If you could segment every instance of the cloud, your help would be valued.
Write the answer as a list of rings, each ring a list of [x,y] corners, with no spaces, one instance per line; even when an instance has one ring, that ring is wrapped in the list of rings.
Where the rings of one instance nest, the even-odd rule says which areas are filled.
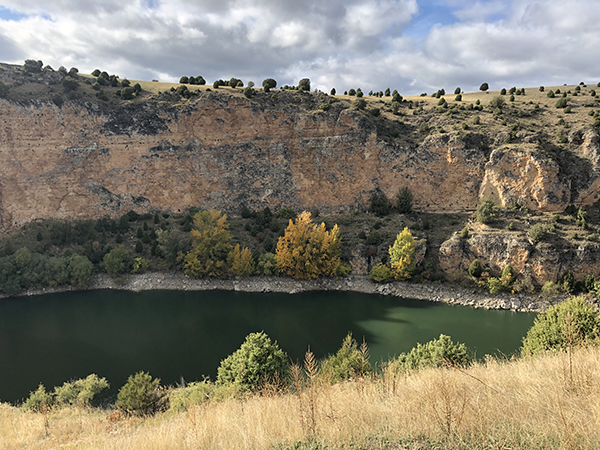
[[[339,92],[359,86],[366,92],[392,87],[407,95],[457,86],[474,91],[485,80],[492,88],[570,83],[600,78],[600,34],[596,31],[600,18],[600,4],[595,0],[500,1],[468,0],[298,0],[290,3],[277,0],[148,0],[88,2],[77,0],[5,0],[3,6],[23,16],[20,20],[0,20],[0,59],[18,64],[27,58],[40,59],[53,66],[78,67],[83,73],[98,68],[133,79],[159,79],[173,82],[183,75],[202,75],[208,80],[235,77],[260,83],[264,78],[275,77],[280,85],[297,83],[300,78],[310,77],[314,87],[329,91],[334,85]],[[414,23],[428,23],[427,17],[435,18],[436,22],[422,34],[406,33]]]

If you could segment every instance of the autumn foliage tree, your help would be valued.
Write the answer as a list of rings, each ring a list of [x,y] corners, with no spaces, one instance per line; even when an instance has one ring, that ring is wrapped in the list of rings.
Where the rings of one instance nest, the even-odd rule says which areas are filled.
[[[239,244],[237,244],[232,252],[229,253],[228,259],[229,273],[236,275],[252,275],[255,271],[255,265],[254,260],[252,256],[252,252],[245,246],[242,250]]]
[[[290,220],[283,236],[279,238],[276,250],[276,260],[279,273],[297,278],[317,278],[323,276],[332,276],[343,275],[349,272],[349,266],[341,261],[341,241],[337,224],[328,232],[324,223],[317,225],[312,222],[311,213],[304,210],[294,221]]]
[[[184,270],[187,275],[197,277],[206,276],[219,277],[224,276],[227,272],[227,260],[232,247],[230,242],[231,238],[226,216],[219,211],[211,209],[199,212],[194,216],[193,223],[193,229],[191,230],[192,246],[192,250],[184,256]]]
[[[391,273],[394,278],[400,280],[405,280],[409,278],[414,267],[415,263],[414,257],[416,249],[415,242],[409,229],[406,226],[403,231],[398,234],[394,243],[389,249],[391,269]]]

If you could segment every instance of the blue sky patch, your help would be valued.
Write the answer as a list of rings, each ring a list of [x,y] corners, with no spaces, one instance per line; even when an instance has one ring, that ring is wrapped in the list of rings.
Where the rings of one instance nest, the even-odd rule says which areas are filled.
[[[26,15],[9,9],[2,6],[0,6],[0,20],[4,20],[6,21],[8,20],[19,21],[27,17]]]

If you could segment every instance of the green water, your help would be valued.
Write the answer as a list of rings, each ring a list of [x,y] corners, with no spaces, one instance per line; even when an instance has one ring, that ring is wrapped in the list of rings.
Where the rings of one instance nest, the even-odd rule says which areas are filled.
[[[313,292],[290,295],[277,293],[264,294],[223,291],[149,291],[138,293],[123,291],[84,291],[0,300],[0,401],[16,401],[24,398],[41,382],[50,388],[70,379],[84,377],[91,373],[106,377],[114,388],[121,386],[129,375],[141,370],[148,371],[166,384],[198,380],[207,375],[214,379],[220,361],[239,347],[248,333],[263,330],[283,348],[293,360],[301,360],[308,346],[319,357],[335,352],[346,334],[351,331],[359,341],[364,337],[369,345],[372,363],[411,349],[416,343],[431,340],[443,332],[464,343],[479,356],[500,352],[509,355],[519,347],[522,338],[534,321],[534,314],[479,310],[413,300],[346,292]]]

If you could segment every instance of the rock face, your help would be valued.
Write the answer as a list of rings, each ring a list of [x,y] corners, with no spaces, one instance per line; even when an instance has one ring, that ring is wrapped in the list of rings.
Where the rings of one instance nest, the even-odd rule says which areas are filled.
[[[575,202],[591,203],[597,199],[600,184],[598,135],[594,131],[572,136],[577,161],[585,161],[585,174],[573,183],[571,173],[553,160],[534,152],[499,149],[489,152],[480,148],[481,136],[437,134],[415,143],[401,138],[417,132],[401,122],[388,121],[400,138],[389,139],[378,124],[385,118],[374,118],[343,106],[342,102],[333,103],[327,112],[317,109],[327,99],[325,95],[282,91],[272,95],[261,93],[251,100],[217,92],[203,93],[195,102],[183,105],[161,100],[102,110],[97,105],[66,102],[61,108],[49,103],[25,106],[0,100],[0,228],[9,229],[37,218],[94,218],[120,215],[132,209],[141,212],[156,209],[177,211],[191,205],[238,213],[243,205],[254,208],[289,206],[296,209],[316,207],[325,212],[366,208],[371,193],[378,188],[392,198],[400,187],[409,185],[413,193],[415,210],[435,212],[473,211],[482,196],[493,195],[503,204],[515,200],[527,204],[531,209],[554,210]]]
[[[586,275],[600,273],[600,246],[597,242],[579,241],[574,245],[559,238],[551,242],[534,243],[525,232],[494,229],[480,224],[472,224],[474,230],[468,239],[462,239],[456,233],[440,246],[439,259],[441,268],[450,275],[460,272],[465,273],[473,260],[478,259],[483,266],[488,267],[495,273],[499,275],[509,262],[517,275],[527,283],[541,285],[548,281],[557,281],[568,270],[573,271],[576,280],[582,281]]]

